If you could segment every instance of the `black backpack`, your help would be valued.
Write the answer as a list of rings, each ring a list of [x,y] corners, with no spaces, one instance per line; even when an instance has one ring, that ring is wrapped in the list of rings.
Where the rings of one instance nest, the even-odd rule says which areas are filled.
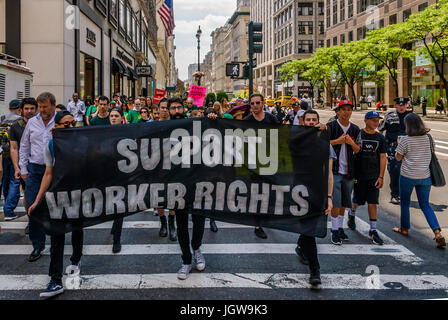
[[[301,109],[307,111],[309,107],[308,102],[302,99],[300,102],[300,105]]]
[[[10,157],[10,147],[9,132],[12,125],[12,124],[16,122],[18,120],[11,120],[5,121],[5,116],[2,116],[0,124],[0,145],[3,151],[2,152],[3,157]]]

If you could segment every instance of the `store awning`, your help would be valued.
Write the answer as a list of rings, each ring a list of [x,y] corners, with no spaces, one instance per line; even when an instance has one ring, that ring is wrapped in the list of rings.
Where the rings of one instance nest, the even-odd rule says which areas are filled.
[[[127,67],[127,68],[129,72],[129,78],[132,80],[137,80],[139,77],[137,73],[133,68]]]
[[[127,68],[125,66],[120,60],[113,58],[112,59],[112,74],[116,74],[117,73],[124,74],[126,71],[127,73]]]

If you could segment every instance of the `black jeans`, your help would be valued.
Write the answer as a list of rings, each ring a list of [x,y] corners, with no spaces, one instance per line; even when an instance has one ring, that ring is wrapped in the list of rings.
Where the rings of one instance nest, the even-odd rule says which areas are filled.
[[[183,264],[188,265],[192,263],[192,254],[190,250],[190,239],[188,227],[188,219],[189,215],[185,212],[179,213],[179,211],[176,215],[178,241],[181,248]],[[192,214],[193,230],[193,234],[191,242],[191,246],[194,250],[198,250],[202,244],[202,240],[204,232],[205,221],[205,217],[197,215]]]
[[[65,234],[64,235],[52,236],[51,237],[50,264],[49,271],[49,275],[51,278],[51,280],[60,285],[62,285],[63,262],[64,250],[65,238]],[[76,231],[72,231],[72,243],[73,251],[72,255],[70,259],[73,265],[77,265],[81,259],[82,255],[83,245],[83,229]]]
[[[119,243],[121,242],[121,238],[123,222],[123,218],[118,219],[114,220],[113,225],[111,231],[112,236],[113,234],[113,242],[115,243]]]
[[[321,270],[320,269],[320,267],[318,259],[317,247],[315,237],[306,236],[301,234],[297,242],[297,243],[302,249],[305,256],[309,261],[309,267],[311,271]]]

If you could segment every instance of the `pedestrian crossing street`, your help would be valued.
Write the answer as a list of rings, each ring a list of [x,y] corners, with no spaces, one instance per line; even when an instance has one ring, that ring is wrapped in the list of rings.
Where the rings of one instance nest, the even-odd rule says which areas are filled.
[[[200,273],[194,269],[186,281],[177,280],[177,271],[181,264],[179,244],[166,238],[158,238],[159,220],[148,211],[126,218],[123,226],[122,251],[118,254],[112,254],[111,222],[87,228],[84,234],[84,245],[80,281],[77,287],[67,290],[64,295],[70,300],[70,293],[75,291],[88,292],[92,290],[152,290],[191,289],[198,293],[204,289],[232,290],[236,288],[240,289],[275,290],[308,289],[308,267],[300,264],[295,251],[297,235],[275,230],[266,229],[268,240],[259,239],[254,235],[253,227],[217,222],[219,232],[211,233],[207,219],[202,249],[207,263],[205,271]],[[371,244],[367,237],[369,225],[357,217],[357,232],[347,231],[350,241],[340,246],[330,245],[329,238],[317,240],[322,277],[322,289],[347,290],[372,290],[376,292],[401,288],[418,291],[435,290],[440,298],[448,297],[448,276],[422,273],[417,269],[425,262],[409,249],[381,233],[385,245],[379,246]],[[23,231],[27,222],[0,222],[2,230],[0,234],[0,298],[10,292],[35,292],[36,299],[48,282],[49,250],[49,236],[43,257],[34,263],[27,263],[26,258],[33,249]],[[64,267],[68,266],[71,252],[70,237],[66,236]],[[379,274],[371,273],[375,266],[379,269]],[[292,300],[298,298],[291,293]],[[195,299],[194,293],[190,298]]]

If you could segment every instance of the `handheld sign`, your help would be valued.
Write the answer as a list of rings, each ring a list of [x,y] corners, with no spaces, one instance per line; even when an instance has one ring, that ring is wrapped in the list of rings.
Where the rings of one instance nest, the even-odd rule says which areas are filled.
[[[191,85],[188,97],[194,98],[193,99],[193,103],[198,106],[203,106],[204,101],[205,99],[206,91],[206,87],[199,86],[195,85]]]

